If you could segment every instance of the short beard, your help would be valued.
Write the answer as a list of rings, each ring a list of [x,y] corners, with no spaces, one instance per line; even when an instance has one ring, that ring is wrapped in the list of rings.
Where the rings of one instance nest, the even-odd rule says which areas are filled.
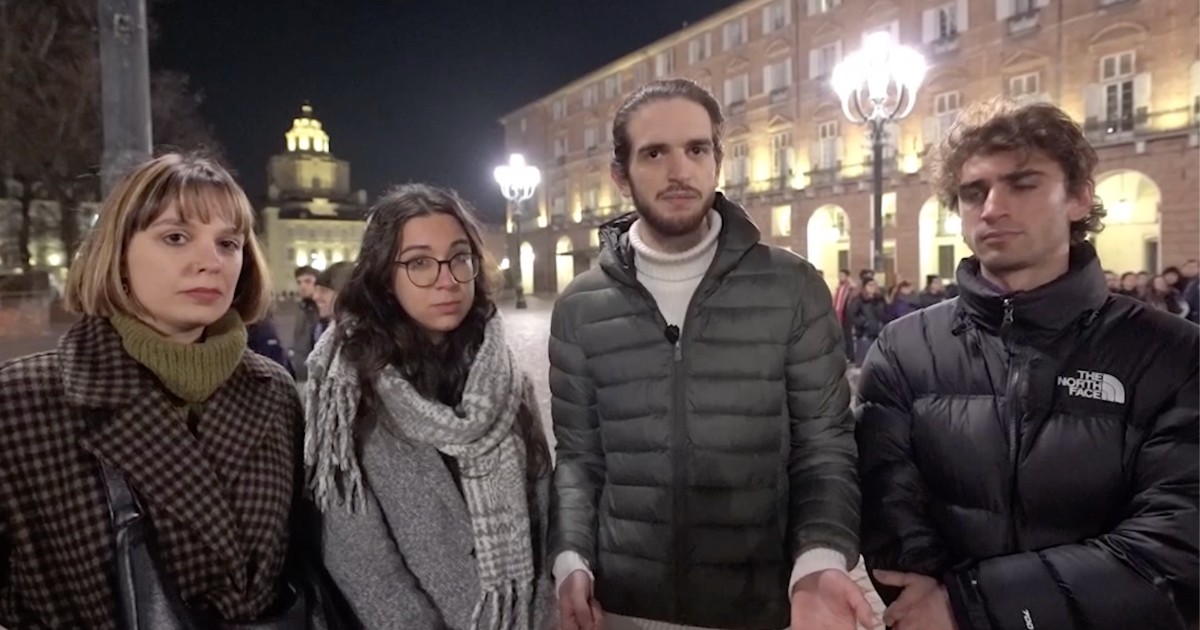
[[[683,236],[697,231],[708,216],[708,211],[714,207],[716,190],[709,193],[702,205],[704,211],[697,213],[695,217],[687,216],[667,218],[657,214],[651,203],[644,200],[630,182],[631,197],[636,211],[641,218],[655,234],[670,238]]]

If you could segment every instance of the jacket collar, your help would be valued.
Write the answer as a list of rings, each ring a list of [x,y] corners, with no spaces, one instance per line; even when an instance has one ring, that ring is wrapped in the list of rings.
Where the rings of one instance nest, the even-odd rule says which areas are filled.
[[[97,458],[121,470],[152,508],[170,513],[174,521],[191,530],[224,565],[235,585],[243,589],[250,578],[245,561],[246,553],[237,522],[224,488],[245,474],[255,474],[244,467],[250,453],[265,438],[276,419],[265,417],[264,409],[287,409],[288,402],[277,389],[259,383],[274,376],[270,361],[247,350],[232,377],[206,402],[194,430],[189,430],[188,411],[161,386],[151,372],[125,352],[119,335],[106,318],[86,317],[71,328],[58,343],[58,353],[67,403],[83,409],[103,410],[81,435],[80,445]]]
[[[745,254],[761,240],[761,233],[741,206],[729,200],[722,193],[716,192],[713,207],[721,216],[722,226],[718,237],[717,254],[708,273],[708,277],[719,277],[732,270]],[[638,218],[637,212],[630,212],[600,225],[601,246],[600,267],[623,284],[636,285],[633,249],[629,242],[628,230]]]
[[[973,256],[962,261],[956,271],[956,279],[960,289],[957,310],[958,317],[970,321],[979,327],[993,332],[999,330],[1004,321],[1006,300],[1011,307],[1012,326],[1032,332],[1054,333],[1063,330],[1082,317],[1096,312],[1105,304],[1109,295],[1100,262],[1093,246],[1087,242],[1071,246],[1068,271],[1049,283],[1031,290],[1022,292],[1003,292],[982,277],[979,260]]]
[[[160,387],[155,377],[124,350],[120,336],[105,317],[85,317],[67,331],[59,341],[57,348],[66,399],[69,403],[77,407],[112,409],[126,405],[151,390]],[[271,366],[244,355],[230,380],[247,377],[262,380],[272,379]]]

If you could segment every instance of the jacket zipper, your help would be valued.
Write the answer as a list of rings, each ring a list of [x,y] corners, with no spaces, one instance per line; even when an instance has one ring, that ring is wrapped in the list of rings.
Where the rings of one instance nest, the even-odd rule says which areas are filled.
[[[1018,480],[1021,437],[1021,426],[1023,422],[1022,389],[1024,378],[1024,363],[1019,349],[1013,341],[1014,304],[1012,298],[1006,298],[1003,303],[1003,317],[1000,330],[1002,339],[1009,355],[1009,373],[1006,396],[1008,400],[1009,414],[1009,441],[1008,448],[1011,467],[1009,498],[1009,540],[1013,552],[1021,547],[1017,520],[1019,516],[1019,485]]]
[[[672,616],[677,617],[686,604],[685,597],[679,588],[687,574],[682,560],[688,547],[683,518],[687,508],[687,459],[685,455],[687,445],[686,400],[684,385],[684,360],[683,345],[693,317],[693,310],[702,292],[708,293],[712,272],[721,256],[721,241],[719,240],[718,249],[688,303],[679,335],[674,344],[672,383],[673,397],[671,452],[672,456],[672,490],[674,546],[673,553],[673,585],[674,599],[670,602]],[[660,329],[666,330],[668,324],[652,294],[633,275],[631,284],[641,293],[651,307]],[[618,249],[618,240],[610,237],[609,243],[615,253]],[[631,268],[626,267],[626,272],[634,272]]]
[[[672,507],[673,511],[672,528],[674,535],[673,563],[674,597],[670,603],[672,616],[676,617],[683,606],[684,598],[680,592],[680,585],[686,573],[681,559],[687,548],[682,517],[686,510],[686,494],[687,460],[684,454],[686,447],[686,420],[682,411],[685,407],[685,391],[683,385],[683,342],[690,318],[693,305],[700,287],[697,287],[688,305],[679,335],[673,345],[672,393],[673,397],[672,426],[670,451],[672,460]],[[633,284],[651,307],[658,326],[665,331],[668,325],[652,294],[638,281]]]
[[[673,365],[672,382],[673,402],[671,447],[673,472],[672,487],[674,547],[673,590],[675,597],[671,603],[673,616],[677,616],[685,606],[686,598],[679,588],[687,574],[683,560],[688,547],[683,518],[687,510],[687,445],[686,404],[684,352],[684,343],[693,315],[693,310],[703,289],[707,292],[708,272],[697,287],[688,303],[679,336],[673,344]],[[652,295],[639,281],[634,283],[653,310],[658,325],[665,331],[668,325]]]

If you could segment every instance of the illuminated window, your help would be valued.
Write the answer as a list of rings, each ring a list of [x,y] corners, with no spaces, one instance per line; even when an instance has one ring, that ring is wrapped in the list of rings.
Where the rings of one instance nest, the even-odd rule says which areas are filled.
[[[784,237],[789,237],[792,233],[792,209],[789,204],[788,206],[779,206],[772,208],[771,232],[773,236]]]

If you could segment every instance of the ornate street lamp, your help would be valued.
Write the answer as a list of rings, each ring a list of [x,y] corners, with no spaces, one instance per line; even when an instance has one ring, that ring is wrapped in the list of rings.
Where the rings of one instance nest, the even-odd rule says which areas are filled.
[[[887,30],[868,35],[862,49],[850,54],[834,68],[831,79],[832,86],[840,100],[844,114],[852,123],[868,125],[873,152],[873,211],[874,235],[872,268],[878,272],[883,271],[883,218],[882,214],[883,152],[885,129],[889,123],[902,119],[912,111],[917,93],[926,71],[926,61],[920,53],[906,46],[894,45]]]
[[[516,299],[516,309],[523,309],[527,307],[524,295],[520,252],[521,244],[521,224],[523,217],[523,204],[533,196],[540,181],[540,172],[538,168],[527,164],[521,154],[512,154],[507,165],[497,166],[494,171],[494,178],[499,185],[503,196],[513,205],[512,218],[514,238],[510,238],[508,245],[509,253],[508,260],[517,262],[512,265]],[[513,246],[516,242],[516,256],[514,256]]]

